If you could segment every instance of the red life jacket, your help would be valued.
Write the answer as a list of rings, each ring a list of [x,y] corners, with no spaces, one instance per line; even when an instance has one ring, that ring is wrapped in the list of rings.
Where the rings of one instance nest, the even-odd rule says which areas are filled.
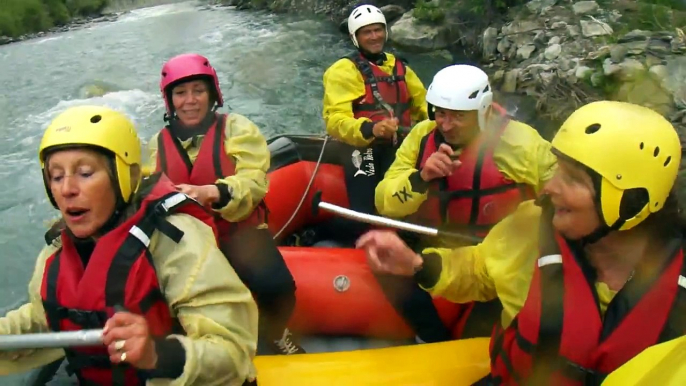
[[[538,260],[525,304],[507,329],[496,328],[491,340],[491,375],[495,384],[512,385],[600,385],[606,376],[648,347],[686,334],[686,263],[680,240],[676,240],[672,254],[668,261],[650,265],[657,273],[649,274],[639,266],[636,274],[614,298],[608,306],[604,316],[600,314],[593,270],[577,251],[559,235],[547,236],[548,242],[540,247],[542,257]]]
[[[400,58],[396,58],[395,64],[392,75],[385,73],[380,67],[366,59],[356,51],[345,58],[353,61],[362,75],[365,85],[365,95],[353,103],[354,118],[366,117],[375,122],[390,118],[392,113],[399,120],[398,125],[404,127],[410,128],[412,124],[411,115],[411,95],[405,78],[406,70],[405,65]]]
[[[493,103],[494,109],[500,113],[503,123],[498,133],[489,139],[484,135],[477,141],[464,149],[458,158],[462,164],[449,176],[431,183],[428,197],[413,217],[418,221],[434,227],[444,226],[465,230],[482,237],[498,222],[514,211],[521,202],[536,197],[531,186],[514,182],[505,176],[498,168],[492,156],[502,134],[509,122],[505,110]],[[439,129],[434,129],[423,138],[416,167],[420,171],[431,155],[437,151],[441,144],[446,143]]]
[[[49,327],[54,331],[72,331],[103,328],[107,319],[113,315],[116,307],[122,307],[129,312],[143,315],[147,321],[152,336],[163,337],[172,333],[183,333],[183,329],[171,314],[161,290],[148,248],[153,233],[158,230],[177,243],[182,239],[183,232],[166,221],[165,217],[173,213],[185,213],[199,219],[214,228],[213,218],[201,205],[175,189],[170,180],[162,174],[148,180],[155,185],[142,200],[140,209],[132,216],[98,240],[85,268],[72,238],[65,231],[61,232],[61,248],[47,259],[41,287],[41,295]],[[110,361],[106,346],[65,349],[69,372],[77,374],[80,384],[115,385],[143,385],[145,376],[127,364],[114,366]]]
[[[208,130],[203,139],[196,160],[192,163],[187,153],[176,136],[170,131],[169,127],[164,127],[158,136],[157,171],[162,171],[176,184],[206,185],[213,184],[219,179],[235,175],[235,165],[232,159],[227,155],[224,144],[226,138],[224,130],[227,118],[227,114],[217,114],[217,118]],[[249,227],[253,228],[267,221],[267,208],[263,199],[246,219],[236,222],[230,222],[224,219],[219,213],[212,211],[221,238],[229,237],[241,229]]]

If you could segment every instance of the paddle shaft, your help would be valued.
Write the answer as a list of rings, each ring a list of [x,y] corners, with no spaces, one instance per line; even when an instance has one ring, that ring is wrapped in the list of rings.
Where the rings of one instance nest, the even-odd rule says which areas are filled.
[[[405,222],[355,211],[322,201],[318,203],[318,206],[323,209],[337,214],[346,218],[371,224],[399,229],[424,235],[438,237],[444,237],[472,243],[476,244],[480,243],[483,239],[473,236],[447,231],[443,231],[438,229]]]
[[[95,346],[102,345],[102,339],[103,329],[92,329],[88,330],[62,332],[44,333],[13,335],[4,335],[0,336],[0,351],[27,349],[54,348],[59,348],[81,346]]]

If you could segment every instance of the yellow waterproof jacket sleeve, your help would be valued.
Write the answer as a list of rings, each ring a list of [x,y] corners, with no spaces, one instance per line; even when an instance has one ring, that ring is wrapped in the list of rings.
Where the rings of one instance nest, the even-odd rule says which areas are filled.
[[[17,309],[9,312],[4,317],[0,318],[0,335],[15,335],[50,332],[46,319],[40,293],[46,260],[55,252],[56,248],[51,246],[45,246],[39,255],[33,273],[28,286],[29,303],[23,305]],[[0,376],[15,373],[25,372],[48,364],[64,356],[64,351],[60,349],[28,349],[15,351],[0,351]]]
[[[552,152],[551,143],[541,137],[539,133],[532,127],[524,123],[514,120],[510,120],[495,149],[493,156],[498,169],[513,181],[533,186],[537,194],[542,190],[544,184],[552,178],[557,166],[557,158]]]
[[[252,360],[256,354],[258,315],[257,307],[249,290],[238,277],[235,271],[218,248],[211,227],[188,215],[178,214],[170,217],[169,221],[185,233],[179,244],[158,232],[153,235],[150,248],[160,284],[167,302],[186,332],[186,336],[172,335],[168,339],[179,339],[185,348],[186,361],[182,376],[172,381],[161,379],[149,381],[147,385],[162,386],[241,385],[249,375],[254,375]]]
[[[175,214],[168,218],[169,222],[185,233],[178,244],[157,232],[151,238],[150,250],[161,288],[172,314],[176,316],[186,332],[186,336],[170,335],[167,339],[179,339],[185,350],[186,362],[181,376],[175,380],[157,379],[147,381],[149,386],[241,385],[245,379],[256,374],[252,362],[256,352],[258,314],[256,305],[249,290],[244,285],[217,246],[211,228],[199,220],[184,214]],[[17,334],[48,331],[47,323],[40,298],[40,287],[46,260],[56,249],[47,246],[40,256],[29,287],[30,303],[0,319],[0,334]],[[61,349],[42,349],[0,354],[0,375],[21,372],[47,364],[65,355]]]
[[[428,194],[426,190],[413,186],[410,177],[418,171],[416,165],[422,139],[436,127],[435,121],[425,120],[414,126],[396,152],[395,160],[385,174],[383,180],[375,187],[375,205],[378,212],[382,215],[390,217],[402,218],[416,212],[420,206],[427,198]]]
[[[228,117],[225,127],[226,139],[224,144],[227,154],[235,162],[236,171],[235,175],[219,179],[215,183],[228,185],[231,199],[227,205],[217,210],[226,221],[237,222],[247,218],[266,195],[268,188],[267,172],[270,165],[270,155],[266,140],[256,125],[246,117],[232,112]],[[193,163],[197,157],[201,142],[202,136],[181,142]],[[158,133],[151,138],[148,144],[148,166],[145,170],[156,170],[157,140]]]
[[[433,295],[443,297],[455,303],[467,303],[473,301],[486,301],[499,298],[503,306],[502,321],[503,327],[507,327],[523,306],[527,296],[539,253],[539,232],[541,208],[535,205],[533,199],[520,204],[516,211],[494,226],[479,245],[452,249],[444,248],[428,248],[423,250],[421,254],[436,254],[441,258],[442,269],[438,280],[433,288],[424,288]],[[601,312],[603,315],[616,293],[603,282],[595,282]]]
[[[406,73],[405,78],[409,92],[412,98],[411,117],[413,122],[416,123],[428,119],[428,106],[426,100],[426,95],[427,91],[420,79],[412,69],[408,66],[406,66]]]
[[[498,169],[511,180],[532,186],[538,194],[546,182],[553,176],[556,166],[556,157],[552,154],[550,143],[541,137],[535,129],[528,125],[517,121],[511,120],[498,141],[493,156]],[[421,140],[437,126],[434,121],[426,120],[415,125],[396,153],[396,158],[394,162],[386,173],[383,180],[377,185],[375,192],[375,205],[380,214],[390,217],[401,218],[415,213],[427,197],[427,192],[413,185],[412,181],[418,179],[417,161],[420,151]]]
[[[442,268],[438,282],[431,288],[425,289],[433,295],[440,296],[457,303],[465,303],[473,301],[488,301],[499,297],[503,305],[502,323],[505,328],[524,305],[538,254],[538,232],[541,209],[531,200],[522,203],[513,214],[507,217],[493,227],[481,244],[454,249],[438,248],[427,248],[421,253],[441,255]]]
[[[675,339],[650,347],[610,374],[601,385],[603,386],[683,386],[686,382],[686,336]]]
[[[337,61],[324,72],[323,79],[324,90],[323,107],[323,118],[329,135],[353,146],[363,147],[368,145],[373,141],[373,137],[365,138],[360,130],[363,122],[372,122],[367,118],[354,119],[353,108],[353,102],[359,99],[365,95],[365,85],[362,75],[351,60],[343,58]],[[423,84],[414,71],[406,65],[406,81],[412,100],[411,114],[414,122],[418,122],[427,118],[426,91]],[[379,68],[391,76],[396,60],[394,55],[387,53],[387,60]]]

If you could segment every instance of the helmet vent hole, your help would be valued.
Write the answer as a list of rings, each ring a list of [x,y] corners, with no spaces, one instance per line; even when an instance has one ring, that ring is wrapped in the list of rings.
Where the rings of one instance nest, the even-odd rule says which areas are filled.
[[[479,94],[479,90],[474,91],[472,94],[470,94],[468,98],[470,99],[474,99]]]
[[[585,133],[588,134],[592,134],[598,131],[601,127],[601,125],[597,123],[589,125],[585,130]]]
[[[640,149],[643,150],[644,148],[644,144],[642,141],[640,144]]]
[[[101,115],[95,115],[91,117],[90,122],[94,124],[100,122],[102,118]]]
[[[660,151],[659,147],[656,147],[654,151],[654,157],[657,157],[658,156]]]
[[[483,91],[485,93],[489,91],[490,90],[490,86],[488,85],[487,84]]]
[[[162,74],[163,77],[166,77],[167,76],[167,72],[165,71],[163,71]]]
[[[668,156],[665,161],[664,164],[665,167],[668,166],[671,161],[671,156]]]
[[[124,152],[125,157],[128,157],[128,152]]]

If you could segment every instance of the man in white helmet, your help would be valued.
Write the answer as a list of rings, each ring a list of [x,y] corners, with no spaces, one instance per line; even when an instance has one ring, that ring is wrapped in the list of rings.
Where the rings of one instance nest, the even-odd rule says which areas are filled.
[[[394,159],[397,148],[413,123],[427,119],[424,85],[414,72],[392,54],[383,52],[387,37],[387,25],[385,17],[379,8],[371,5],[362,5],[353,10],[347,20],[350,37],[357,50],[348,56],[340,59],[327,69],[323,77],[324,90],[323,115],[328,133],[335,138],[354,147],[349,158],[344,161],[351,208],[368,213],[374,212],[374,189]]]
[[[513,211],[522,201],[533,198],[547,180],[551,178],[556,166],[550,143],[542,138],[534,128],[509,118],[503,108],[493,102],[493,94],[487,74],[477,67],[466,65],[451,65],[441,70],[435,75],[427,93],[429,119],[419,123],[413,128],[397,152],[396,159],[375,191],[376,210],[384,216],[408,219],[413,222],[482,237],[498,222]],[[419,338],[428,342],[450,339],[450,333],[442,326],[429,295],[421,291],[411,278],[395,277],[378,277],[387,296],[415,330]],[[493,304],[484,303],[466,304],[462,319],[471,315],[465,326],[461,337],[489,335],[492,324],[498,317]],[[451,246],[444,240],[432,238],[419,240],[415,247]],[[405,291],[403,295],[396,295],[399,291]]]

